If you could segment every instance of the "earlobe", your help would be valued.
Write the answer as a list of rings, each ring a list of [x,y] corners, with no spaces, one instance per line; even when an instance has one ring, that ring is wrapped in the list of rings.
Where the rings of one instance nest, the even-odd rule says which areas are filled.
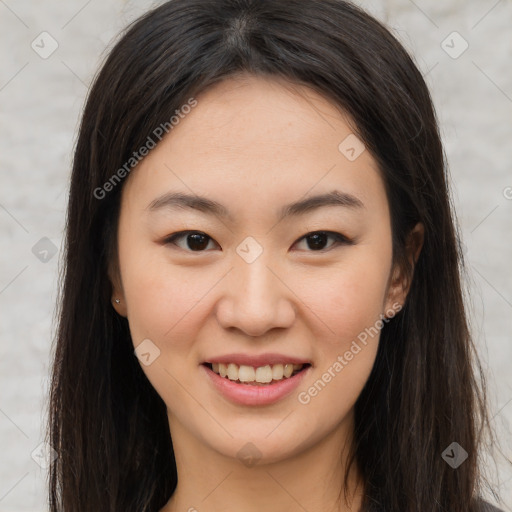
[[[118,268],[111,263],[108,269],[108,276],[112,286],[112,291],[111,302],[113,307],[120,316],[127,317],[127,310],[126,303],[122,286]]]
[[[112,304],[117,313],[122,316],[125,317],[127,316],[126,311],[126,306],[125,301],[117,297],[112,299]]]
[[[405,274],[405,270],[397,263],[394,268],[388,285],[384,316],[388,318],[388,311],[392,310],[400,310],[403,306],[407,293],[407,280]]]

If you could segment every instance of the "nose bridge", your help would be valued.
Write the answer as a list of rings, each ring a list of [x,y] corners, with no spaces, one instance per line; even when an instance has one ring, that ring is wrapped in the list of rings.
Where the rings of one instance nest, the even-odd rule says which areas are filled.
[[[233,279],[235,280],[234,289],[238,299],[243,299],[241,302],[246,305],[261,306],[261,301],[267,304],[275,299],[276,288],[275,277],[267,266],[272,265],[271,251],[267,248],[265,249],[255,238],[248,236],[240,243],[236,249],[236,255],[234,255],[234,266],[235,266]]]
[[[267,256],[262,254],[254,261],[250,263],[243,260],[237,262],[235,266],[235,273],[234,278],[235,282],[234,289],[236,289],[237,298],[242,299],[242,303],[248,306],[252,305],[260,307],[263,304],[270,306],[275,299],[278,285],[275,281],[275,277],[268,267],[269,263]]]
[[[250,335],[259,335],[275,327],[288,327],[293,321],[295,315],[294,308],[286,291],[287,289],[270,269],[273,267],[268,251],[263,251],[254,259],[250,258],[246,259],[243,254],[234,256],[234,267],[230,275],[224,299],[224,306],[218,310],[219,320],[224,327],[236,327]]]

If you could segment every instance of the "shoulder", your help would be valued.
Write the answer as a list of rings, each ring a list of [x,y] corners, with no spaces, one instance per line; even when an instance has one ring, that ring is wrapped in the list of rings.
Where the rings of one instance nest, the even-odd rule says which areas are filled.
[[[505,512],[501,509],[500,509],[481,499],[480,499],[476,501],[476,506],[475,511],[478,512]]]

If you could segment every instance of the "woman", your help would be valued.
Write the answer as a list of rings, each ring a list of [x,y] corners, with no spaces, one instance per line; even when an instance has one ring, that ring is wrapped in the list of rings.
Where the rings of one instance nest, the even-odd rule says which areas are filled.
[[[490,430],[484,387],[480,390],[473,367],[477,360],[465,317],[459,270],[462,261],[447,188],[446,167],[432,102],[422,76],[401,45],[379,22],[349,3],[338,0],[171,0],[136,21],[111,51],[93,85],[83,115],[74,159],[68,212],[66,259],[50,408],[48,439],[59,455],[50,472],[51,511],[250,511],[315,510],[358,511],[494,510],[480,499],[484,481],[478,464],[483,429]]]

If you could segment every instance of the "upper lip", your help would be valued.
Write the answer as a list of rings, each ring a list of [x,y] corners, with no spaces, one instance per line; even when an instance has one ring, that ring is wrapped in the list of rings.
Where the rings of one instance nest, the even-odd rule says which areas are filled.
[[[212,357],[205,360],[203,364],[208,363],[221,363],[226,364],[233,363],[239,365],[258,367],[269,365],[284,364],[290,363],[293,364],[312,364],[308,359],[275,353],[268,353],[257,355],[251,355],[239,353],[234,353],[232,354],[228,354]]]

